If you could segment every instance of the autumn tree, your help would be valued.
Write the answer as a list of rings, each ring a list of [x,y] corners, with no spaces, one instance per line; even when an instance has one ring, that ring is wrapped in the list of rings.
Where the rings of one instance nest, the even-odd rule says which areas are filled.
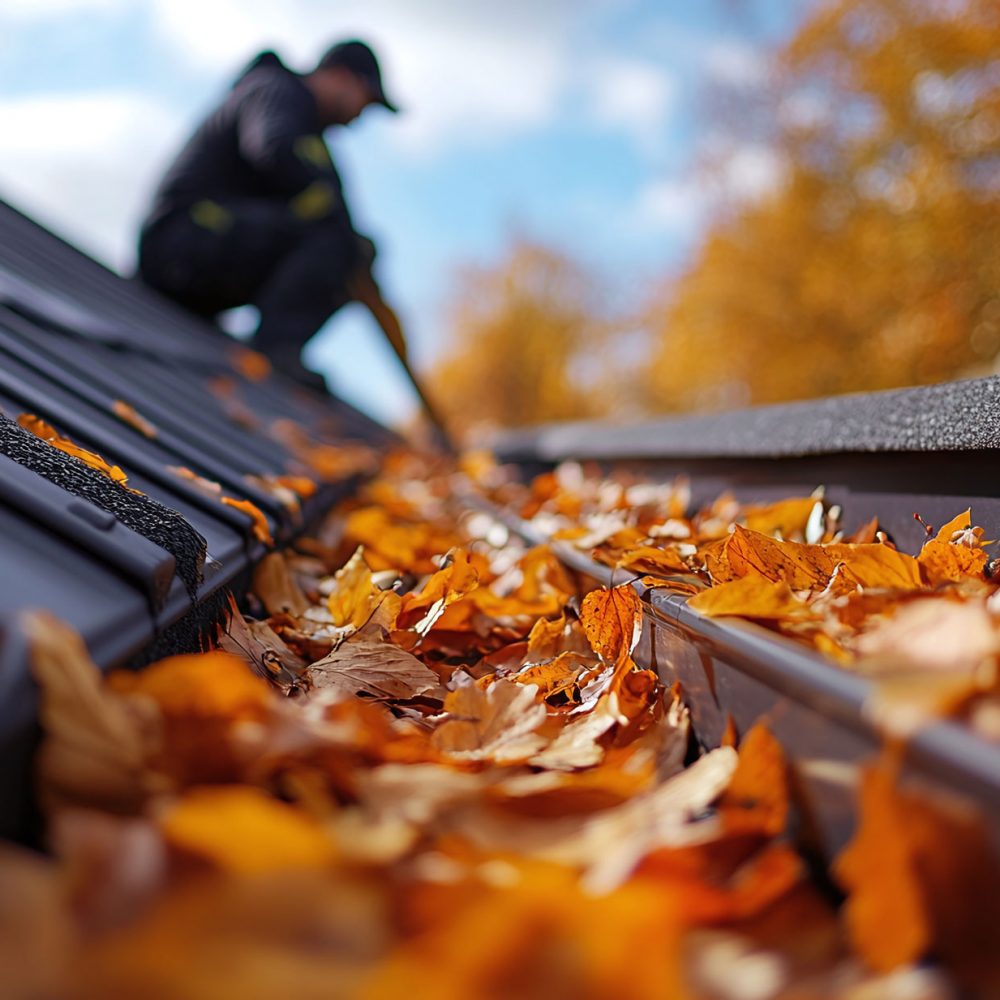
[[[597,281],[585,268],[557,250],[520,239],[514,242],[499,265],[468,268],[460,273],[450,319],[449,347],[431,375],[431,387],[455,427],[467,429],[479,425],[514,427],[601,414],[607,408],[607,397],[592,389],[601,372],[601,351],[610,343],[615,327]]]
[[[752,143],[771,152],[779,176],[772,192],[754,202],[726,203],[694,263],[650,305],[649,322],[660,344],[647,379],[650,404],[655,409],[709,408],[930,382],[989,369],[1000,348],[1000,77],[1000,7],[992,0],[836,0],[818,7],[775,62],[768,86],[729,111],[735,143]]]

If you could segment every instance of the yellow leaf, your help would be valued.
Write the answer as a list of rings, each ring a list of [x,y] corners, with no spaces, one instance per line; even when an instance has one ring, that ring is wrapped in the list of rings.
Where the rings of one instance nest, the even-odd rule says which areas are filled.
[[[351,626],[356,629],[360,628],[371,616],[381,599],[382,593],[373,582],[372,572],[365,561],[363,547],[359,546],[348,561],[336,574],[334,580],[334,588],[328,596],[327,605],[335,625],[340,628]]]
[[[786,582],[772,582],[755,574],[714,586],[695,595],[688,600],[688,607],[710,617],[737,616],[769,621],[781,621],[787,619],[801,620],[815,617],[804,602],[794,596]]]

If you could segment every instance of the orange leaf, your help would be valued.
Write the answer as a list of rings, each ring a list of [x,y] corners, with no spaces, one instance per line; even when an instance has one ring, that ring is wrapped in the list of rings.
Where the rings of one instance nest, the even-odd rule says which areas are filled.
[[[264,514],[254,503],[245,499],[239,500],[223,495],[220,499],[223,504],[239,510],[248,515],[252,521],[252,533],[257,540],[270,547],[274,546],[274,541],[271,535],[268,522]]]
[[[230,358],[234,368],[250,381],[259,382],[267,378],[273,368],[267,357],[259,352],[242,346],[232,348]]]
[[[620,586],[591,592],[583,599],[580,615],[581,623],[594,651],[607,662],[617,665],[625,661],[637,644],[640,636],[642,624],[642,608],[639,596],[629,583]]]
[[[139,491],[126,487],[127,477],[120,467],[110,464],[96,453],[86,450],[60,434],[49,424],[40,418],[30,414],[21,414],[17,419],[18,424],[39,438],[66,454],[78,459],[129,491],[138,495],[142,495]]]
[[[756,574],[714,586],[688,599],[688,607],[710,617],[739,616],[767,621],[799,620],[814,617],[805,603],[794,596],[786,582],[771,582]]]
[[[779,535],[786,539],[795,536],[804,537],[808,520],[817,503],[823,503],[815,497],[786,498],[765,506],[749,506],[743,509],[743,518],[747,528],[753,531],[770,535]]]
[[[473,591],[479,584],[479,573],[470,562],[469,554],[464,549],[453,549],[448,554],[445,565],[429,578],[419,593],[404,595],[398,622],[400,628],[412,627],[422,637],[429,632],[448,606]]]
[[[1000,915],[1000,870],[986,830],[978,817],[956,803],[903,791],[896,787],[896,766],[884,762],[862,773],[859,826],[854,837],[834,863],[834,874],[849,894],[844,909],[849,937],[862,958],[879,972],[916,962],[932,950],[949,961],[994,968]]]
[[[250,873],[326,867],[335,859],[336,852],[332,841],[319,824],[302,811],[275,799],[264,792],[249,786],[200,787],[191,790],[160,818],[159,824],[168,845],[229,872]]]
[[[743,831],[748,827],[769,837],[778,836],[784,831],[789,810],[789,794],[785,756],[778,742],[763,724],[758,723],[751,728],[740,745],[737,767],[719,804],[727,830]]]
[[[158,435],[158,430],[153,424],[144,418],[129,404],[122,400],[118,399],[112,403],[112,410],[117,417],[137,430],[146,437],[152,439]]]

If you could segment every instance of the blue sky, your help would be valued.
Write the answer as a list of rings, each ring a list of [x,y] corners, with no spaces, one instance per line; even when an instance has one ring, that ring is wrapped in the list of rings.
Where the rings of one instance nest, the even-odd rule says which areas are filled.
[[[307,69],[329,42],[352,35],[369,40],[380,54],[387,91],[406,111],[397,117],[373,107],[356,125],[327,134],[358,222],[379,244],[378,276],[405,323],[417,369],[428,366],[445,346],[446,307],[458,267],[497,260],[518,233],[565,248],[629,296],[684,262],[696,246],[709,214],[709,197],[696,172],[699,150],[714,137],[698,99],[706,85],[749,86],[765,72],[769,50],[793,31],[808,0],[697,0],[687,3],[644,0],[342,0],[0,0],[0,194],[116,269],[131,268],[136,228],[155,180],[173,152],[243,63],[264,47],[275,47],[294,68]],[[307,360],[327,373],[341,394],[383,420],[399,421],[415,404],[388,348],[358,306],[343,310],[310,346]],[[726,182],[748,196],[774,182],[775,168],[765,149],[734,149]]]

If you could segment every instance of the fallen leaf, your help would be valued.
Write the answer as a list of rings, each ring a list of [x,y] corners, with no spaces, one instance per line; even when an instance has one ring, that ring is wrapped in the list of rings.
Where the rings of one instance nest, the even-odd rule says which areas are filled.
[[[17,421],[20,426],[62,452],[83,462],[88,466],[129,491],[138,495],[142,494],[126,485],[128,477],[120,467],[109,463],[96,453],[83,448],[68,438],[60,434],[54,427],[35,415],[24,413],[18,416]]]
[[[341,628],[350,626],[357,631],[371,616],[383,597],[383,592],[374,584],[372,572],[365,561],[363,547],[359,546],[348,561],[335,575],[333,588],[327,597],[327,606],[333,619],[334,625]]]
[[[304,868],[324,868],[336,858],[336,847],[321,826],[301,811],[249,786],[221,786],[191,789],[159,817],[158,824],[169,846],[187,855],[210,863],[226,871],[253,873]]]
[[[805,603],[793,595],[787,583],[770,581],[758,575],[753,574],[711,587],[689,598],[687,603],[689,607],[709,617],[738,616],[767,621],[806,620],[816,617]]]
[[[642,627],[642,607],[638,595],[629,583],[614,588],[592,591],[583,599],[580,615],[581,623],[594,651],[610,664],[619,665],[629,656],[638,642]]]
[[[103,688],[101,677],[77,631],[46,612],[33,612],[22,615],[22,626],[29,642],[32,673],[40,689],[39,719],[46,736],[38,759],[39,778],[45,795],[51,806],[77,802],[125,813],[137,810],[151,791],[145,763],[158,747],[155,718]]]
[[[291,572],[284,554],[279,552],[273,552],[266,555],[254,570],[251,587],[254,594],[261,600],[269,614],[273,615],[285,612],[297,617],[302,616],[310,604]]]
[[[618,698],[613,692],[602,698],[592,711],[575,719],[563,727],[558,736],[543,750],[531,758],[530,763],[534,766],[559,771],[565,771],[589,767],[599,763],[604,758],[605,748],[597,741],[615,726],[627,724],[629,720],[618,710]]]
[[[785,831],[789,809],[789,789],[785,756],[780,745],[764,724],[756,723],[740,742],[736,769],[718,804],[727,831],[744,832],[748,829],[768,837],[777,837]]]
[[[246,618],[240,612],[231,595],[229,616],[225,624],[219,627],[217,638],[217,646],[224,651],[243,658],[251,665],[257,675],[277,685],[287,692],[295,685],[306,666],[306,661],[295,653],[274,631],[266,622],[259,622]]]
[[[251,501],[244,499],[236,499],[226,496],[220,496],[220,502],[241,511],[250,517],[252,524],[252,533],[258,541],[270,547],[274,547],[274,542],[267,519],[261,510]]]
[[[359,694],[383,700],[408,700],[438,691],[440,684],[438,676],[413,655],[386,642],[358,642],[348,642],[336,651],[312,664],[306,675],[315,690],[322,691],[332,689],[351,695]]]
[[[470,683],[464,684],[447,695],[444,706],[447,717],[434,731],[431,740],[433,746],[449,756],[461,759],[509,763],[526,760],[538,752],[548,741],[535,732],[546,720],[546,708],[537,699],[538,692],[533,686],[516,684],[506,680],[496,680],[484,690]]]
[[[398,628],[412,628],[418,635],[426,636],[448,607],[475,589],[479,583],[479,573],[470,562],[468,553],[461,549],[454,549],[448,554],[445,565],[430,577],[418,593],[404,595],[398,621]]]
[[[112,405],[112,411],[119,419],[131,426],[149,439],[157,438],[159,432],[155,426],[139,414],[134,407],[122,400],[116,399]]]
[[[956,966],[961,976],[989,975],[996,986],[996,956],[1000,938],[1000,869],[986,829],[975,812],[954,802],[898,789],[896,767],[886,761],[864,770],[860,788],[860,823],[854,837],[834,863],[833,873],[849,894],[844,905],[846,927],[853,946],[873,969],[884,972],[916,962],[931,952]]]

